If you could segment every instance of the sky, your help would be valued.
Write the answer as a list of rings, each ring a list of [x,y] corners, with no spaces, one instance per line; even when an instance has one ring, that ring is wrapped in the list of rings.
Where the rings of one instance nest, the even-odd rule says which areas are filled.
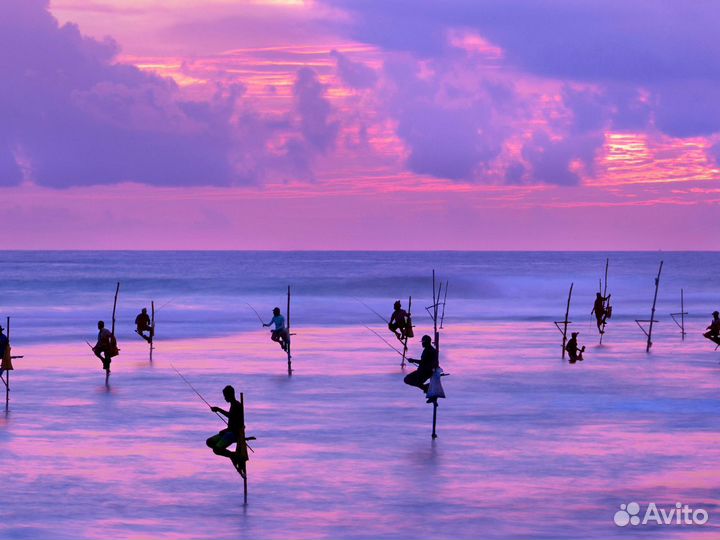
[[[13,249],[229,249],[714,250],[719,248],[720,158],[720,8],[715,1],[529,0],[250,0],[2,0],[0,8],[0,198],[3,202],[3,246]]]

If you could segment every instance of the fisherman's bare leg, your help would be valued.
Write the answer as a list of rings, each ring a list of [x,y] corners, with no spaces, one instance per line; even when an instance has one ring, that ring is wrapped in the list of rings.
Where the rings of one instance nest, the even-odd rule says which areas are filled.
[[[429,379],[431,375],[425,373],[421,373],[418,369],[408,374],[404,379],[405,384],[419,388],[425,392],[426,394],[430,386],[424,382]]]

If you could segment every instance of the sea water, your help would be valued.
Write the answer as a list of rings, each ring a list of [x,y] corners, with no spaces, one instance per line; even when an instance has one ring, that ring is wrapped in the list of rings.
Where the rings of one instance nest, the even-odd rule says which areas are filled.
[[[399,538],[718,537],[720,351],[701,336],[720,300],[717,253],[207,252],[1,252],[0,257],[0,318],[10,317],[15,370],[11,375],[10,410],[0,418],[0,538]],[[404,385],[397,342],[371,308],[388,318],[394,301],[412,296],[416,338],[409,345],[409,355],[420,357],[419,336],[431,333],[432,269],[439,283],[449,282],[441,343],[446,399],[439,402],[436,440],[431,440],[432,408],[418,389]],[[204,440],[224,426],[178,375],[173,366],[212,404],[223,406],[221,390],[228,383],[245,394],[247,434],[256,437],[248,465],[249,503],[243,507],[242,480],[227,460],[212,454]],[[706,525],[614,525],[613,515],[629,502],[672,508],[678,502],[708,511]],[[113,360],[109,386],[85,341],[95,343],[98,319],[110,322],[116,282],[121,282],[115,329],[122,354]],[[268,322],[276,305],[285,312],[288,284],[292,290],[293,374],[288,376],[286,356],[261,325],[251,306]],[[552,323],[563,319],[572,282],[571,329],[587,347],[585,361],[572,365],[561,358],[561,335]],[[601,346],[590,310],[609,257],[608,290],[614,310]],[[146,343],[133,333],[135,315],[155,302],[157,331],[152,361]],[[635,319],[649,319],[659,261],[663,260],[651,353]],[[684,288],[686,339],[668,314],[680,311],[680,288]],[[390,342],[385,343],[364,327],[373,328]]]

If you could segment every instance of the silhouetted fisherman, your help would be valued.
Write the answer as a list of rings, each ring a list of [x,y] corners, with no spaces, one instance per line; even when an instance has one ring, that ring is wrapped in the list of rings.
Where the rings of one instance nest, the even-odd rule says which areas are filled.
[[[98,337],[96,345],[92,349],[95,355],[102,361],[103,369],[109,372],[112,357],[117,355],[117,347],[115,338],[111,331],[105,327],[104,321],[98,321]]]
[[[401,303],[399,300],[394,303],[394,310],[391,315],[388,325],[388,327],[395,335],[398,340],[404,341],[408,324],[408,313],[401,307]]]
[[[572,363],[583,360],[583,352],[585,351],[585,347],[579,348],[578,344],[577,339],[579,332],[573,332],[570,339],[566,345],[566,350],[569,356],[569,362]]]
[[[608,297],[603,297],[601,292],[596,293],[596,298],[594,302],[594,306],[590,314],[595,314],[597,326],[598,330],[600,334],[604,334],[602,327],[606,324],[608,315],[608,311],[606,308],[606,303],[609,299],[611,295],[608,295]]]
[[[226,428],[206,440],[207,446],[211,448],[215,454],[229,458],[235,464],[238,458],[237,452],[228,450],[228,447],[238,442],[239,438],[244,432],[244,414],[240,403],[235,396],[235,391],[233,387],[228,385],[222,391],[225,401],[230,404],[228,412],[219,407],[211,407],[212,411],[223,415],[228,418],[228,424]]]
[[[289,341],[289,338],[287,330],[285,326],[285,319],[282,315],[280,309],[277,307],[273,309],[273,317],[269,323],[263,323],[263,327],[269,327],[273,325],[276,327],[271,330],[271,339],[276,342],[278,342],[283,350],[287,352],[287,345]]]
[[[712,315],[713,318],[710,324],[707,328],[708,332],[704,333],[703,336],[708,339],[719,345],[720,345],[720,312],[714,311]]]
[[[149,343],[153,342],[152,341],[153,335],[153,329],[151,323],[151,319],[147,312],[147,308],[142,308],[141,313],[137,315],[135,320],[136,328],[136,332],[139,335]],[[143,332],[148,332],[147,337]]]
[[[5,356],[8,352],[9,342],[8,336],[4,334],[4,328],[0,325],[0,360],[2,360],[2,364],[0,367],[0,377],[4,372],[4,366],[6,362]]]
[[[406,361],[418,365],[418,369],[408,374],[403,380],[406,384],[420,388],[424,393],[428,393],[429,385],[427,382],[432,376],[435,370],[439,365],[437,351],[432,345],[432,338],[428,335],[424,335],[421,340],[423,351],[420,360],[409,358]]]

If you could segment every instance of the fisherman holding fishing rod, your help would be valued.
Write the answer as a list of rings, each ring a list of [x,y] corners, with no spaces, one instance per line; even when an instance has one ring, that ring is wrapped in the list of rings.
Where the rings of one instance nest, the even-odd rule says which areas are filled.
[[[104,370],[109,373],[110,371],[110,365],[112,357],[117,356],[118,352],[117,343],[114,335],[110,330],[105,327],[105,323],[101,319],[97,325],[99,331],[96,345],[92,349],[94,354],[101,360]]]
[[[287,329],[285,325],[285,318],[282,316],[280,308],[276,307],[273,310],[273,317],[269,323],[262,323],[264,327],[269,327],[273,325],[276,327],[271,330],[271,337],[272,341],[278,342],[283,350],[287,352],[287,347],[289,343],[289,337]],[[260,319],[261,323],[262,319]]]
[[[388,322],[388,329],[393,332],[398,340],[402,342],[405,346],[406,334],[408,327],[408,319],[409,315],[402,307],[400,300],[394,302],[393,310],[394,309]]]
[[[237,452],[228,450],[228,447],[238,442],[240,436],[244,436],[244,414],[242,405],[236,400],[235,390],[230,384],[223,388],[223,396],[226,402],[230,404],[229,410],[225,410],[219,407],[211,406],[212,412],[227,417],[227,427],[206,440],[207,446],[211,448],[216,455],[227,457],[237,466],[240,458]]]
[[[154,330],[152,323],[151,318],[147,311],[147,308],[142,308],[141,313],[137,315],[135,320],[136,330],[135,330],[137,334],[149,343],[152,343],[152,341]],[[149,333],[146,337],[145,332]]]
[[[604,334],[604,327],[611,313],[609,308],[606,310],[606,303],[610,298],[609,294],[606,298],[599,291],[596,296],[591,314],[594,314],[596,318],[596,322],[599,334]]]
[[[710,340],[720,346],[720,312],[714,311],[712,315],[713,318],[710,324],[705,330],[709,330],[702,335],[706,338]]]
[[[570,341],[569,339],[566,346],[566,351],[568,352],[569,358],[569,363],[576,363],[578,360],[583,361],[583,354],[585,350],[585,346],[579,347],[577,339],[579,332],[572,332]]]
[[[439,366],[438,355],[436,350],[432,345],[432,338],[428,335],[424,335],[421,340],[423,351],[420,359],[407,358],[408,362],[418,365],[418,369],[405,376],[404,381],[408,385],[420,388],[423,392],[427,394],[429,387],[428,381]],[[428,398],[428,402],[431,402],[432,398]]]

